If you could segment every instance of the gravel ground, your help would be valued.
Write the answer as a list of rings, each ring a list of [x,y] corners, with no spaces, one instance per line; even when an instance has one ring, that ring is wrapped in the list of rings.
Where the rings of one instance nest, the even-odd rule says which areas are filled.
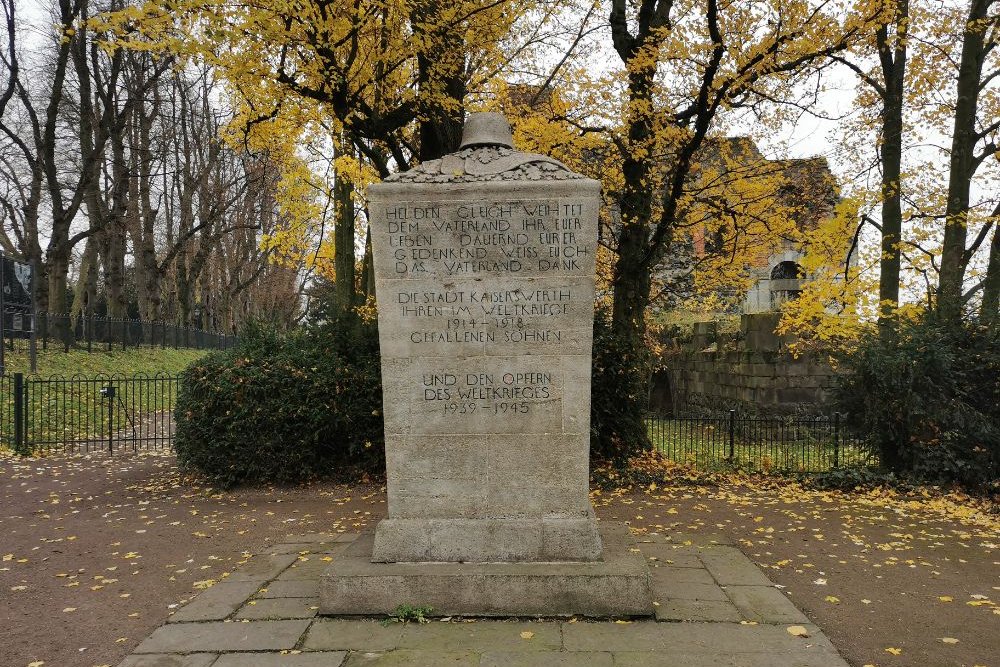
[[[293,488],[261,488],[222,493],[180,473],[170,453],[103,454],[55,455],[41,459],[0,458],[0,629],[0,664],[12,667],[114,665],[167,618],[172,609],[220,579],[252,553],[291,534],[314,532],[356,532],[385,514],[385,492],[377,485],[318,484]],[[845,494],[808,492],[790,484],[745,484],[649,490],[636,493],[593,493],[601,518],[628,522],[638,531],[721,533],[731,536],[830,638],[853,666],[1000,667],[1000,521],[992,509],[960,497],[898,497],[891,493]]]

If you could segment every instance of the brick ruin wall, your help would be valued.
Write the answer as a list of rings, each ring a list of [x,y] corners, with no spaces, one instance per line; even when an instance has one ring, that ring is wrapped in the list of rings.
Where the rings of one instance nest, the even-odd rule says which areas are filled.
[[[664,360],[665,369],[654,374],[651,385],[650,408],[655,411],[671,412],[734,410],[773,414],[814,413],[830,404],[832,390],[837,384],[837,374],[826,361],[813,356],[792,357],[787,348],[790,339],[774,334],[779,315],[774,313],[742,315],[739,333],[719,333],[715,322],[697,323],[690,341],[668,341],[668,352]]]

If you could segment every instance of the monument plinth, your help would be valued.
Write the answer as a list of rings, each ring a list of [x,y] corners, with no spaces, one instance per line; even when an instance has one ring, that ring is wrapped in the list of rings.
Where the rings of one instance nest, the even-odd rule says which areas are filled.
[[[370,563],[332,569],[325,579],[320,608],[326,613],[372,613],[371,607],[347,612],[345,599],[358,608],[366,594],[358,583],[382,565],[413,577],[436,570],[461,596],[492,587],[500,598],[514,571],[501,564],[540,564],[518,571],[523,590],[559,588],[544,564],[593,564],[575,571],[576,588],[599,581],[604,564],[602,542],[588,493],[592,329],[600,183],[574,173],[553,158],[514,150],[506,120],[498,114],[472,114],[459,151],[389,178],[368,190],[379,321],[386,445],[388,509],[370,541]],[[586,601],[587,592],[565,594],[562,606],[529,603],[522,613],[583,613],[603,606]],[[648,613],[648,575],[617,554],[613,561],[620,577],[645,581],[647,600],[616,613]],[[462,566],[443,571],[444,563],[490,564],[502,578],[462,575]],[[414,596],[414,586],[428,594],[434,588],[427,578],[410,580],[395,592]],[[479,613],[517,613],[492,601]],[[460,604],[447,613],[478,613]],[[389,577],[373,588],[391,586]]]

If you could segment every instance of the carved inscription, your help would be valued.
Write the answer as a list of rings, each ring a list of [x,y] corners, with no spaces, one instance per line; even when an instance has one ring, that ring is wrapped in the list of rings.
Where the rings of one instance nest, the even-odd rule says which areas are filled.
[[[473,424],[503,416],[522,418],[535,415],[541,406],[561,400],[562,388],[559,354],[588,355],[592,322],[594,254],[593,230],[583,231],[584,202],[564,199],[547,200],[408,202],[381,203],[380,217],[384,217],[382,252],[377,263],[384,291],[379,294],[383,318],[393,321],[391,327],[383,327],[383,355],[440,360],[433,368],[421,374],[411,396],[412,408]]]
[[[400,277],[420,277],[427,274],[451,276],[474,275],[501,272],[514,273],[582,272],[595,249],[577,238],[581,227],[582,203],[561,201],[519,201],[486,203],[462,202],[434,204],[400,204],[387,206],[384,212],[389,236],[389,247],[393,248],[394,272]]]

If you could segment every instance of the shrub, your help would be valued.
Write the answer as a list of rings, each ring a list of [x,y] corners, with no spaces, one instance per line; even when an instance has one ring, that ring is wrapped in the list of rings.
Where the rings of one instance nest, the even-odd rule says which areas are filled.
[[[852,426],[867,434],[886,469],[930,484],[958,482],[973,487],[987,487],[1000,479],[1000,331],[972,323],[957,327],[944,325],[929,316],[914,322],[901,322],[894,341],[871,337],[848,359],[837,397],[839,408],[847,413]]]
[[[257,326],[242,332],[239,348],[208,355],[187,368],[183,374],[176,407],[176,449],[180,464],[198,469],[221,487],[271,482],[291,483],[360,469],[380,473],[384,470],[384,456],[378,355],[364,354],[348,360],[334,349],[332,332],[321,328],[282,334]]]
[[[598,461],[610,461],[622,464],[634,456],[651,448],[645,426],[644,417],[648,389],[649,357],[646,347],[614,332],[605,313],[599,311],[595,317],[592,366],[591,411],[591,459]]]

